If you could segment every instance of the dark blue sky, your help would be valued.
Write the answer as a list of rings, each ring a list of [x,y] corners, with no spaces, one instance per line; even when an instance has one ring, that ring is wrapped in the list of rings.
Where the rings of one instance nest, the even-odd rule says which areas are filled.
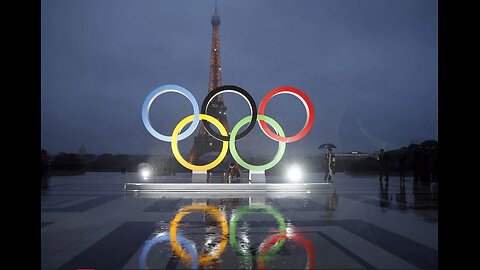
[[[218,10],[221,18],[220,35],[223,84],[235,84],[250,92],[258,104],[268,91],[282,85],[290,85],[301,89],[311,97],[316,111],[314,127],[304,139],[287,145],[287,153],[318,154],[317,146],[328,142],[338,145],[336,151],[359,151],[372,152],[381,148],[392,149],[407,145],[411,140],[438,139],[437,48],[437,2],[428,0],[264,0],[218,0]],[[214,10],[214,0],[153,1],[83,0],[43,0],[42,4],[41,77],[41,146],[51,153],[77,152],[82,143],[89,153],[138,154],[170,153],[170,145],[151,136],[143,126],[141,112],[143,101],[151,90],[163,84],[178,84],[190,90],[200,105],[207,94],[211,40],[211,16]],[[181,119],[192,113],[190,102],[178,95],[166,94],[154,102],[151,114],[153,125],[163,133],[169,133]],[[265,113],[279,122],[288,136],[297,133],[303,126],[305,115],[302,103],[288,94],[273,98]],[[242,153],[252,155],[274,155],[277,143],[267,138],[257,125],[250,135],[237,144]],[[228,108],[228,119],[231,126],[249,113],[247,105],[243,99],[233,94],[225,94],[225,103]],[[179,144],[185,157],[193,142],[193,135]]]

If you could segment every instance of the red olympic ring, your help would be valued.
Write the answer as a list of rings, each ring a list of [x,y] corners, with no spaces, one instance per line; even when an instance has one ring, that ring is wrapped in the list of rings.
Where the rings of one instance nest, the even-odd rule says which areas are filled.
[[[308,263],[306,269],[314,269],[314,263],[315,259],[313,247],[310,241],[305,239],[300,234],[294,233],[292,234],[288,234],[284,235],[280,234],[275,235],[268,240],[262,247],[259,252],[258,263],[258,269],[265,269],[263,256],[264,257],[266,251],[273,245],[277,243],[281,239],[291,240],[297,242],[303,245],[307,252]]]
[[[259,106],[258,115],[265,115],[265,108],[270,99],[277,95],[285,93],[293,95],[300,99],[304,105],[306,110],[307,116],[304,127],[300,132],[293,136],[287,137],[280,136],[273,132],[263,120],[259,120],[260,126],[263,132],[270,138],[277,141],[289,143],[294,142],[302,138],[309,132],[313,125],[314,119],[314,110],[312,102],[306,94],[300,90],[296,88],[288,86],[282,86],[274,89],[268,93],[262,100]]]

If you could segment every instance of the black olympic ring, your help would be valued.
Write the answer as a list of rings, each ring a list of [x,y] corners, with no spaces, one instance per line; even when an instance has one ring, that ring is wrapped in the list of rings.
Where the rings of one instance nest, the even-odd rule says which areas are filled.
[[[246,136],[247,136],[254,127],[257,120],[257,107],[255,102],[253,98],[247,91],[240,87],[233,85],[223,85],[209,92],[205,98],[202,104],[201,110],[200,114],[207,114],[206,111],[208,106],[215,96],[225,92],[230,92],[238,94],[244,98],[249,104],[251,112],[252,117],[250,122],[246,129],[235,137],[235,141],[240,140]],[[231,136],[224,136],[219,134],[212,128],[207,120],[202,120],[205,129],[211,136],[220,141],[229,141]]]

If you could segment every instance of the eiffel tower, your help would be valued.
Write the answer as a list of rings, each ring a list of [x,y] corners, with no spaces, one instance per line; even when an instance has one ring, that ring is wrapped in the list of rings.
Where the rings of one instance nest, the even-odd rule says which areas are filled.
[[[210,71],[208,92],[213,90],[222,85],[221,80],[220,42],[219,34],[220,18],[217,11],[217,6],[215,3],[215,11],[211,19],[212,29],[212,41],[210,65]],[[207,133],[203,125],[200,125],[199,135],[194,138],[194,143],[187,160],[190,163],[198,165],[197,163],[204,154],[212,152],[220,152],[222,147],[222,142],[215,139]],[[207,109],[208,114],[218,119],[226,129],[229,134],[230,130],[227,120],[226,113],[227,109],[224,104],[223,95],[219,94],[212,101]]]

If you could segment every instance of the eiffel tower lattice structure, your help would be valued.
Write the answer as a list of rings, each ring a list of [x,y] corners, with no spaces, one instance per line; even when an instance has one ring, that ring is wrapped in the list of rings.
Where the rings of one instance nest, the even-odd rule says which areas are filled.
[[[213,90],[222,85],[221,70],[220,45],[219,29],[220,25],[220,17],[217,11],[217,6],[215,6],[215,11],[211,19],[212,29],[212,42],[210,64],[210,71],[208,92]],[[200,130],[198,134],[194,139],[194,143],[187,160],[190,163],[195,164],[206,154],[212,152],[220,152],[222,147],[222,142],[214,138],[208,134],[203,125],[200,125]],[[224,104],[223,94],[219,94],[212,101],[207,109],[208,114],[219,120],[226,129],[229,134],[230,130],[228,123],[226,113],[227,109]]]

